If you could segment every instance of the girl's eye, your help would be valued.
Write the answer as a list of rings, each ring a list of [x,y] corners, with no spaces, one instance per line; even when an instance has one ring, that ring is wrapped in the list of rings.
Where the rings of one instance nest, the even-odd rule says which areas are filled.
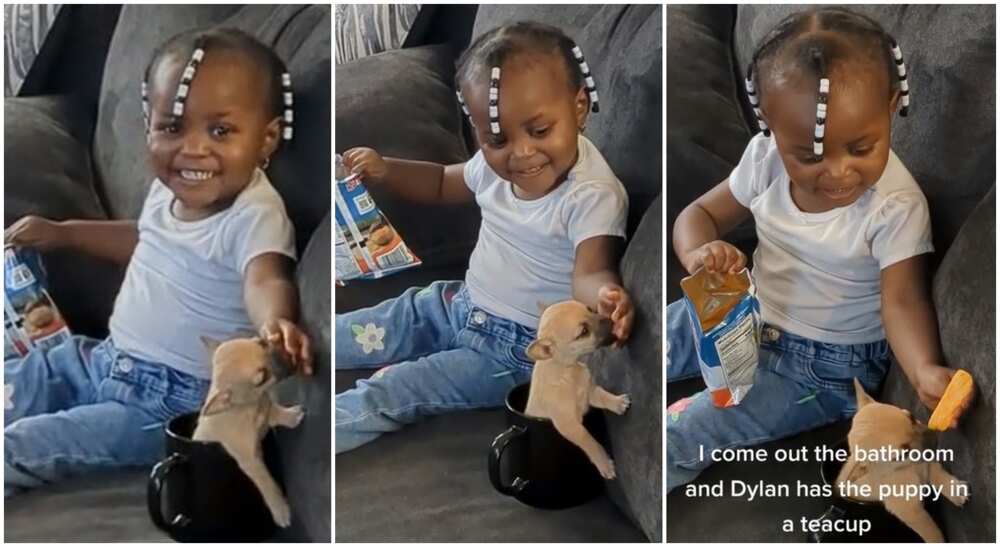
[[[543,137],[549,133],[551,126],[547,126],[543,128],[533,129],[530,133],[535,137]]]
[[[857,148],[852,151],[852,154],[858,156],[862,156],[866,155],[872,151],[874,147],[864,147],[862,148]]]
[[[507,141],[502,135],[500,136],[491,135],[487,137],[485,141],[487,145],[491,148],[496,149],[501,149],[505,146]]]
[[[211,128],[211,133],[213,137],[221,138],[227,135],[231,132],[231,128],[221,125],[216,125]]]
[[[808,154],[810,155],[799,157],[798,160],[799,162],[805,164],[816,164],[822,162],[822,157],[812,154]]]
[[[160,132],[171,134],[177,134],[180,130],[180,124],[175,122],[166,122],[157,125],[155,129]]]

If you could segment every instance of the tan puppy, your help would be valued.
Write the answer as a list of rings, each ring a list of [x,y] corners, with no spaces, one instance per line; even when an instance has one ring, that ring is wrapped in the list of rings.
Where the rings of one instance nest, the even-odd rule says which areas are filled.
[[[838,484],[848,481],[857,485],[866,484],[871,487],[871,496],[856,498],[865,501],[879,501],[880,485],[928,485],[941,488],[941,494],[953,504],[960,507],[966,502],[966,496],[952,495],[952,484],[965,484],[948,473],[937,461],[859,461],[855,458],[857,447],[869,454],[884,447],[899,449],[923,449],[926,427],[911,416],[909,411],[887,404],[876,402],[865,392],[859,381],[855,378],[855,386],[858,408],[848,435],[850,455],[837,477]],[[900,495],[888,497],[882,500],[887,510],[916,532],[926,542],[940,542],[944,540],[942,532],[925,509],[920,499]]]
[[[535,417],[550,418],[560,434],[583,450],[605,479],[612,479],[616,476],[614,464],[604,449],[583,426],[583,417],[591,406],[606,409],[620,415],[626,411],[630,404],[629,395],[614,395],[595,385],[588,367],[579,361],[580,357],[612,342],[611,322],[591,311],[582,303],[570,300],[552,305],[544,309],[539,324],[537,338],[527,349],[528,356],[535,360],[525,414]]]
[[[221,443],[259,490],[277,525],[287,527],[291,523],[289,506],[280,488],[266,468],[261,451],[261,442],[270,427],[279,425],[290,428],[298,426],[304,416],[300,406],[286,408],[272,402],[268,389],[277,382],[270,367],[270,357],[265,343],[258,338],[242,338],[220,343],[203,337],[202,340],[212,355],[212,381],[206,401],[200,413],[193,439],[200,441],[215,441]]]

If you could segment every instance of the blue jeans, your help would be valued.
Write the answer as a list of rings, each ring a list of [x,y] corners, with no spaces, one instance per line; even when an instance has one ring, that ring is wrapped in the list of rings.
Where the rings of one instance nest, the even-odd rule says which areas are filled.
[[[534,330],[509,320],[494,316],[473,305],[462,281],[439,281],[423,289],[411,288],[399,296],[372,307],[335,316],[336,339],[335,360],[337,369],[380,369],[369,379],[359,380],[354,388],[336,396],[336,453],[350,450],[425,417],[462,410],[502,406],[509,389],[530,380],[533,363],[526,355],[526,347],[536,338]]]
[[[4,464],[5,498],[20,491],[101,469],[135,465],[151,465],[165,454],[163,424],[175,416],[199,410],[207,393],[209,382],[187,375],[165,365],[141,361],[118,351],[109,338],[102,341],[76,335],[57,347],[34,351],[23,358],[4,361],[5,400]]]
[[[710,463],[710,450],[755,445],[789,436],[853,416],[857,409],[853,381],[856,376],[869,393],[875,393],[885,376],[889,365],[889,347],[885,340],[867,344],[841,345],[818,342],[764,325],[759,362],[754,378],[754,385],[739,405],[725,408],[714,407],[707,389],[668,406],[666,419],[667,465],[667,491],[694,480]],[[682,301],[676,301],[667,307],[667,377],[670,382],[700,375],[692,325]],[[704,462],[700,458],[700,447],[704,447]]]

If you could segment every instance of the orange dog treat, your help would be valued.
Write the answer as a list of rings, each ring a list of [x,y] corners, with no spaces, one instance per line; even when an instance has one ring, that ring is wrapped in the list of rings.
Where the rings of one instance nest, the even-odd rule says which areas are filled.
[[[970,406],[975,390],[973,379],[969,373],[963,370],[958,370],[953,376],[938,404],[931,416],[928,425],[929,430],[943,431],[952,427],[952,424],[957,423],[957,418]]]

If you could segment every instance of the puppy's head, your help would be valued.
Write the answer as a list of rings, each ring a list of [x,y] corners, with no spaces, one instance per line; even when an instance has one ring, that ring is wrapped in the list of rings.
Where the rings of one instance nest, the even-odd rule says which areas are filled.
[[[870,471],[871,467],[883,462],[859,462],[854,460],[854,452],[856,447],[867,451],[876,450],[884,446],[900,449],[922,448],[926,426],[914,418],[909,411],[889,404],[877,402],[867,394],[859,381],[855,378],[854,382],[858,409],[852,421],[852,425],[848,435],[850,454],[838,477],[838,481],[848,480],[855,482]]]
[[[212,379],[209,393],[202,411],[205,416],[225,411],[236,405],[257,401],[276,381],[275,376],[271,369],[271,362],[266,343],[259,338],[238,338],[221,343],[204,337],[201,339],[212,356]]]
[[[546,307],[541,316],[539,324],[537,338],[527,349],[527,355],[536,361],[552,359],[576,362],[579,357],[614,342],[611,321],[590,310],[582,303],[572,300],[568,300]]]

